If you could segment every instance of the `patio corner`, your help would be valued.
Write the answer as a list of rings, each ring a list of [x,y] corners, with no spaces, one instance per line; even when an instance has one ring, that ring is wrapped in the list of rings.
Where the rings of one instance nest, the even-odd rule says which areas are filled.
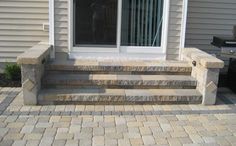
[[[29,105],[36,105],[37,103],[37,99],[38,93],[41,88],[41,79],[44,74],[44,66],[45,62],[49,59],[50,51],[51,46],[48,43],[40,42],[19,56],[17,58],[17,63],[21,65],[22,75],[22,84],[23,92],[24,104]]]
[[[197,90],[202,93],[203,97],[203,99],[202,104],[207,105],[214,105],[216,102],[216,98],[218,85],[219,75],[220,69],[224,67],[224,62],[209,54],[196,48],[184,48],[182,53],[181,60],[188,61],[192,66],[192,76],[197,79],[198,84],[197,86]]]

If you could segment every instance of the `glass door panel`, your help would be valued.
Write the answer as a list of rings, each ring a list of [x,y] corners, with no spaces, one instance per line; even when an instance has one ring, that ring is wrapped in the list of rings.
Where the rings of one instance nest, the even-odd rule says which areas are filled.
[[[118,0],[74,0],[74,46],[81,47],[87,47],[112,46],[116,47],[117,35],[117,10]]]
[[[163,0],[123,0],[122,3],[122,14],[121,35],[121,46],[137,46],[156,47],[160,47],[161,45],[162,28],[163,16]]]

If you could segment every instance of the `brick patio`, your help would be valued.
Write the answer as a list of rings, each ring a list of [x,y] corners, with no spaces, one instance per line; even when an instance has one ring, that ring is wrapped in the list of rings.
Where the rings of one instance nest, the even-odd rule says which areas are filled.
[[[116,145],[124,146],[129,145],[175,145],[173,146],[182,145],[220,145],[224,146],[229,145],[236,145],[236,95],[227,89],[223,88],[219,89],[219,92],[216,106],[190,105],[112,105],[108,105],[104,106],[100,105],[76,105],[24,106],[23,103],[21,88],[0,88],[0,146],[15,145],[19,146],[24,145],[40,145],[44,146],[51,145],[57,146],[64,145],[79,145],[83,146],[90,145],[105,145],[109,146]]]

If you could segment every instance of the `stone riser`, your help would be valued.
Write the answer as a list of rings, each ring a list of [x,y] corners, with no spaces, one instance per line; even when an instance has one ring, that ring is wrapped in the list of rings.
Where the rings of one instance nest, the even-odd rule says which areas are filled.
[[[186,76],[164,75],[114,75],[86,74],[48,74],[42,81],[42,83],[44,87],[56,87],[54,86],[75,87],[79,88],[82,86],[96,86],[110,88],[110,87],[127,88],[155,88],[174,88],[172,89],[179,88],[188,88],[186,87],[195,88],[197,85],[197,83],[195,79],[194,79],[190,76]]]
[[[87,96],[83,95],[55,95],[53,96],[43,97],[48,100],[45,100],[39,101],[39,104],[201,104],[202,100],[202,97],[200,96],[152,96],[116,96],[108,95],[110,96],[98,95],[91,95]]]
[[[168,72],[162,71],[154,72],[150,71],[146,72],[139,71],[134,72],[122,71],[118,72],[117,70],[117,72],[107,71],[84,71],[68,70],[70,71],[66,70],[60,70],[62,71],[48,69],[47,71],[46,69],[46,74],[108,74],[125,75],[191,75],[191,72]]]
[[[44,100],[46,101],[38,101],[38,105],[176,105],[183,104],[181,105],[194,104],[200,104],[203,102],[201,101],[190,102],[186,101],[158,101],[152,102],[154,101],[135,102],[127,102],[129,101],[121,102],[114,102],[110,101],[100,102],[102,101],[96,102],[86,102],[70,101],[48,101]]]
[[[50,103],[66,103],[70,104],[74,102],[75,104],[87,102],[88,103],[94,104],[101,103],[137,103],[141,104],[146,103],[152,104],[161,103],[201,103],[202,99],[202,96],[197,90],[193,89],[92,89],[86,88],[88,89],[65,89],[59,90],[61,89],[54,90],[56,89],[45,90],[41,91],[39,98],[39,103],[47,102]]]
[[[73,80],[73,81],[68,80],[66,81],[59,82],[55,81],[51,81],[53,82],[47,81],[43,82],[43,85],[47,86],[48,85],[56,85],[67,86],[99,86],[106,87],[115,86],[120,87],[124,86],[127,87],[131,87],[131,88],[136,86],[137,87],[139,86],[144,87],[148,87],[152,88],[156,86],[157,87],[167,88],[178,87],[178,86],[183,87],[187,86],[192,87],[190,86],[196,87],[196,82],[194,81],[105,81],[101,80],[87,81],[77,81]]]
[[[107,73],[116,72],[114,73],[121,72],[134,72],[142,74],[144,73],[155,74],[174,74],[178,73],[179,74],[191,74],[192,68],[190,67],[169,67],[171,66],[166,67],[158,66],[148,66],[150,67],[144,66],[104,66],[74,66],[56,65],[49,65],[45,67],[47,71],[63,71],[82,72],[94,72]]]
[[[100,89],[101,88],[118,89],[196,89],[196,86],[178,86],[180,85],[173,86],[175,85],[169,86],[127,86],[123,85],[117,86],[111,85],[107,86],[103,85],[104,86],[99,85],[101,86],[95,85],[97,86],[91,85],[64,85],[58,84],[60,85],[55,85],[43,84],[42,88],[45,89],[77,89],[92,88],[96,88]]]

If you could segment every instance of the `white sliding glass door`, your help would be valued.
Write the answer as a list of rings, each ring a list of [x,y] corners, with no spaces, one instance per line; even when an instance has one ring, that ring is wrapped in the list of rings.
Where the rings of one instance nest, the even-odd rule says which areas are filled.
[[[122,14],[121,41],[121,45],[124,46],[160,46],[161,44],[162,20],[163,0],[124,0],[122,6]]]
[[[105,46],[111,46],[116,47],[116,43],[117,21],[117,0],[74,0],[74,46],[94,47]]]
[[[73,2],[71,5],[73,8],[71,15],[73,16],[73,20],[69,21],[72,23],[71,35],[72,43],[73,50],[77,51],[86,52],[106,52],[129,53],[158,53],[163,52],[163,41],[163,35],[165,31],[165,25],[166,19],[164,14],[165,4],[165,0],[73,0]]]

